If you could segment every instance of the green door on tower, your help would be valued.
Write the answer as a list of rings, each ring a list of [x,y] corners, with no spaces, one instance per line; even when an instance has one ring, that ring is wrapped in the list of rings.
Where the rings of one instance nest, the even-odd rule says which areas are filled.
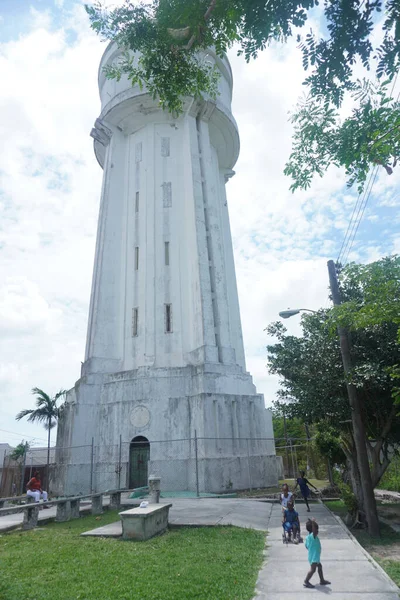
[[[131,441],[130,447],[129,468],[129,488],[143,487],[148,485],[148,462],[150,458],[150,444],[146,437],[138,436]]]

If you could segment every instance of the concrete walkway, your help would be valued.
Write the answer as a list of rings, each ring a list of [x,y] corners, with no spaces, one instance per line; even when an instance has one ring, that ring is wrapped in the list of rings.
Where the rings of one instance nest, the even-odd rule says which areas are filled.
[[[174,526],[205,526],[232,525],[266,531],[269,518],[271,505],[253,500],[239,499],[202,498],[196,499],[170,498],[161,500],[161,504],[172,502],[169,514],[169,525]],[[105,537],[120,537],[122,533],[121,520],[81,534],[84,536]]]
[[[303,543],[297,546],[282,544],[281,508],[275,504],[270,506],[270,514],[268,522],[267,552],[266,561],[260,572],[256,587],[255,600],[302,600],[328,596],[335,600],[394,600],[399,598],[399,590],[354,539],[350,537],[345,527],[330,512],[323,504],[311,504],[311,513],[307,513],[305,505],[297,504],[296,508],[299,513],[303,538],[306,536],[305,523],[309,516],[315,517],[319,525],[319,532],[322,548],[321,561],[323,565],[324,575],[332,584],[328,586],[320,586],[317,572],[310,583],[316,585],[315,589],[303,589],[303,582],[308,569],[307,552]]]

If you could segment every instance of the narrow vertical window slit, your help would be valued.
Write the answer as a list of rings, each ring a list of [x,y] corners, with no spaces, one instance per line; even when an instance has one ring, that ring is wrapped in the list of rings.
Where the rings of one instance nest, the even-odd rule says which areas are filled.
[[[167,333],[171,333],[172,331],[172,305],[170,304],[165,304],[165,332]]]
[[[132,315],[132,336],[135,337],[138,335],[138,308],[133,308]]]
[[[139,246],[135,247],[135,270],[138,270],[139,268]]]

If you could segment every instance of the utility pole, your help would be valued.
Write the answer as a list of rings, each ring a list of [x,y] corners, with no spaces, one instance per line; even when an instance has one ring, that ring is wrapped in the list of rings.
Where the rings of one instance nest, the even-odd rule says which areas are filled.
[[[284,434],[285,442],[285,448],[286,462],[286,466],[288,474],[287,477],[291,476],[290,475],[290,467],[289,460],[288,447],[287,428],[286,417],[286,413],[284,410],[283,415]]]
[[[366,516],[370,535],[375,536],[380,536],[380,530],[376,502],[373,489],[366,444],[366,434],[363,420],[361,403],[356,388],[349,378],[352,368],[350,345],[348,331],[344,327],[338,326],[338,330],[343,366],[346,378],[346,385],[351,412],[353,432],[357,458],[357,463],[360,476],[364,499]],[[341,300],[334,261],[331,260],[327,262],[328,268],[330,285],[333,303],[336,306],[341,304]]]
[[[315,479],[319,480],[318,474],[314,451],[311,442],[311,438],[309,430],[308,424],[306,421],[304,424],[307,439],[308,447],[307,449],[310,451],[310,456]]]

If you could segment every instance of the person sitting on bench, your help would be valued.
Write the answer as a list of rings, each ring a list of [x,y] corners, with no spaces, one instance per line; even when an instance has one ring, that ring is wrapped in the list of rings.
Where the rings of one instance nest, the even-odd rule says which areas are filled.
[[[42,490],[40,478],[40,473],[37,471],[35,471],[33,477],[28,481],[27,486],[27,495],[34,498],[35,502],[39,502],[41,497],[45,503],[48,498],[47,492]],[[49,508],[48,506],[44,506],[44,508]]]

